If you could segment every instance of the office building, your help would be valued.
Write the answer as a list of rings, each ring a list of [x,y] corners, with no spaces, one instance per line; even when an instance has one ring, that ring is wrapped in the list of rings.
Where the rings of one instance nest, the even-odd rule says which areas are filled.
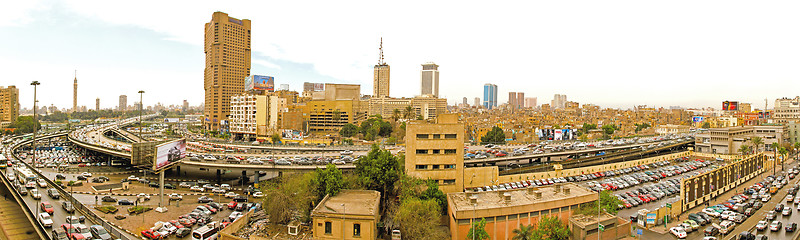
[[[277,133],[280,125],[281,113],[288,111],[286,99],[275,95],[241,94],[239,95],[231,96],[229,124],[229,131],[236,140],[253,141],[260,137],[264,139],[268,136]]]
[[[555,94],[553,99],[551,102],[551,108],[554,109],[562,109],[566,107],[567,97],[566,95],[560,94]]]
[[[786,125],[788,130],[789,140],[792,144],[800,142],[800,134],[797,133],[800,129],[800,122],[796,121],[789,121]]]
[[[535,97],[531,97],[533,98],[525,98],[525,107],[528,108],[536,108],[538,106],[537,103],[537,98]]]
[[[312,221],[313,239],[331,240],[346,239],[378,239],[378,228],[377,224],[380,220],[380,192],[369,190],[342,190],[334,196],[326,195],[320,203],[315,207],[311,213]]]
[[[423,119],[434,119],[440,114],[447,113],[447,100],[442,98],[436,98],[429,95],[422,96],[417,96],[413,98],[370,98],[368,101],[369,107],[368,116],[379,115],[385,118],[388,118],[392,116],[395,109],[397,109],[401,114],[406,112],[407,107],[411,106],[412,108],[413,118],[420,117]]]
[[[565,183],[539,187],[533,187],[502,191],[474,192],[456,192],[447,194],[448,204],[448,215],[451,239],[465,239],[473,221],[486,220],[485,230],[488,234],[490,239],[509,239],[514,236],[513,231],[521,225],[536,225],[544,217],[556,217],[564,223],[569,224],[569,219],[575,210],[579,209],[581,205],[597,201],[597,194],[589,189],[574,183]]]
[[[95,111],[99,112],[100,110],[100,99],[98,98],[96,98],[96,104]]]
[[[205,54],[204,88],[205,92],[204,125],[205,129],[215,131],[220,130],[220,125],[226,121],[230,112],[230,104],[231,96],[243,93],[245,77],[250,76],[251,60],[251,21],[246,19],[238,19],[230,17],[225,13],[219,12],[213,12],[211,21],[205,24],[204,50]]]
[[[125,95],[121,95],[120,94],[119,99],[118,111],[126,111],[127,109],[127,96]]]
[[[775,123],[779,123],[783,124],[792,121],[800,122],[800,96],[793,98],[783,98],[775,100],[774,111],[772,117],[774,119]]]
[[[665,124],[663,125],[658,125],[655,130],[655,133],[659,135],[674,135],[687,134],[691,131],[690,130],[691,127],[686,125]]]
[[[12,85],[11,86],[5,87],[0,86],[0,127],[5,127],[9,125],[17,119],[19,115],[20,106],[19,101],[19,89]]]
[[[77,96],[78,84],[76,75],[75,75],[73,87],[73,101],[72,110],[73,112],[77,112],[79,109],[78,110],[77,100]]]
[[[739,103],[739,112],[748,113],[752,111],[752,104],[750,103]]]
[[[483,107],[487,109],[493,109],[498,106],[497,105],[497,85],[488,83],[484,85]]]
[[[187,112],[189,109],[189,104],[187,100],[183,100],[182,108],[182,112]]]
[[[420,95],[424,96],[427,95],[431,95],[437,98],[439,97],[439,76],[438,65],[432,62],[427,62],[429,63],[422,64],[421,77],[421,90]]]
[[[481,99],[479,97],[475,97],[474,100],[474,105],[472,106],[476,107],[476,108],[481,106]]]
[[[524,107],[524,101],[525,97],[523,92],[509,92],[509,94],[508,107],[512,110],[520,109]]]
[[[468,106],[468,100],[465,96],[464,98],[463,96],[462,103],[464,107]]]
[[[374,67],[373,92],[373,97],[389,97],[390,91],[390,68],[388,64],[384,62],[384,59],[382,45],[382,37],[379,49],[379,62]]]
[[[421,179],[429,179],[437,182],[441,190],[446,193],[455,192],[462,192],[464,188],[464,161],[463,157],[464,151],[464,142],[465,124],[459,121],[459,114],[440,114],[433,124],[426,121],[410,121],[406,128],[406,152],[405,168],[408,175]]]
[[[740,154],[739,149],[742,145],[752,146],[750,140],[754,137],[759,137],[763,140],[763,145],[757,147],[762,150],[770,147],[772,143],[777,143],[781,145],[786,142],[790,142],[789,129],[787,126],[775,125],[757,125],[755,126],[746,126],[717,128],[713,128],[702,131],[696,134],[695,139],[696,152],[720,154]]]

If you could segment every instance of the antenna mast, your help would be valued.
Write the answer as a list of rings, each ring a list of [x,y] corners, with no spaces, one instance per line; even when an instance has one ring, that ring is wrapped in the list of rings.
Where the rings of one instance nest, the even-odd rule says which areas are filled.
[[[379,61],[378,65],[384,65],[384,61],[382,45],[382,36],[380,40],[379,55]]]

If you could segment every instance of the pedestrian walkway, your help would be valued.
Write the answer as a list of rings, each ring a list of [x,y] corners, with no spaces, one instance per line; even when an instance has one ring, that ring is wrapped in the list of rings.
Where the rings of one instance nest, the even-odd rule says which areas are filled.
[[[17,202],[12,198],[10,194],[4,186],[0,184],[0,193],[5,197],[0,199],[0,231],[0,239],[6,240],[27,239],[40,239],[36,232],[36,231],[26,217],[24,212]]]

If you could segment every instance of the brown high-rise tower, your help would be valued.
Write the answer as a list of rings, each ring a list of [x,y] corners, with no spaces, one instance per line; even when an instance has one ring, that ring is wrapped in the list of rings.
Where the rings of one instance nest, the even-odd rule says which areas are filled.
[[[77,93],[78,85],[77,80],[76,73],[75,71],[75,75],[73,87],[73,101],[72,112],[76,112],[78,111],[77,104]]]
[[[214,12],[211,21],[205,24],[205,36],[204,47],[205,57],[204,86],[205,94],[204,125],[206,129],[216,131],[220,129],[220,123],[229,117],[231,96],[243,93],[245,77],[250,76],[251,58],[251,21],[246,19],[238,19],[229,17],[226,13]]]
[[[379,50],[380,51],[379,62],[374,67],[373,95],[373,97],[389,97],[390,87],[390,69],[389,65],[384,62],[383,56],[382,41],[381,37],[381,42]]]

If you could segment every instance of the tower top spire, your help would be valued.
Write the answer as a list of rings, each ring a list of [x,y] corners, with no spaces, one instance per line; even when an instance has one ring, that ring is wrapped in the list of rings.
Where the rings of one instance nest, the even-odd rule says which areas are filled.
[[[74,83],[77,84],[77,70],[74,70]]]
[[[385,65],[383,53],[382,44],[382,37],[380,38],[379,55],[379,60],[378,65]]]

